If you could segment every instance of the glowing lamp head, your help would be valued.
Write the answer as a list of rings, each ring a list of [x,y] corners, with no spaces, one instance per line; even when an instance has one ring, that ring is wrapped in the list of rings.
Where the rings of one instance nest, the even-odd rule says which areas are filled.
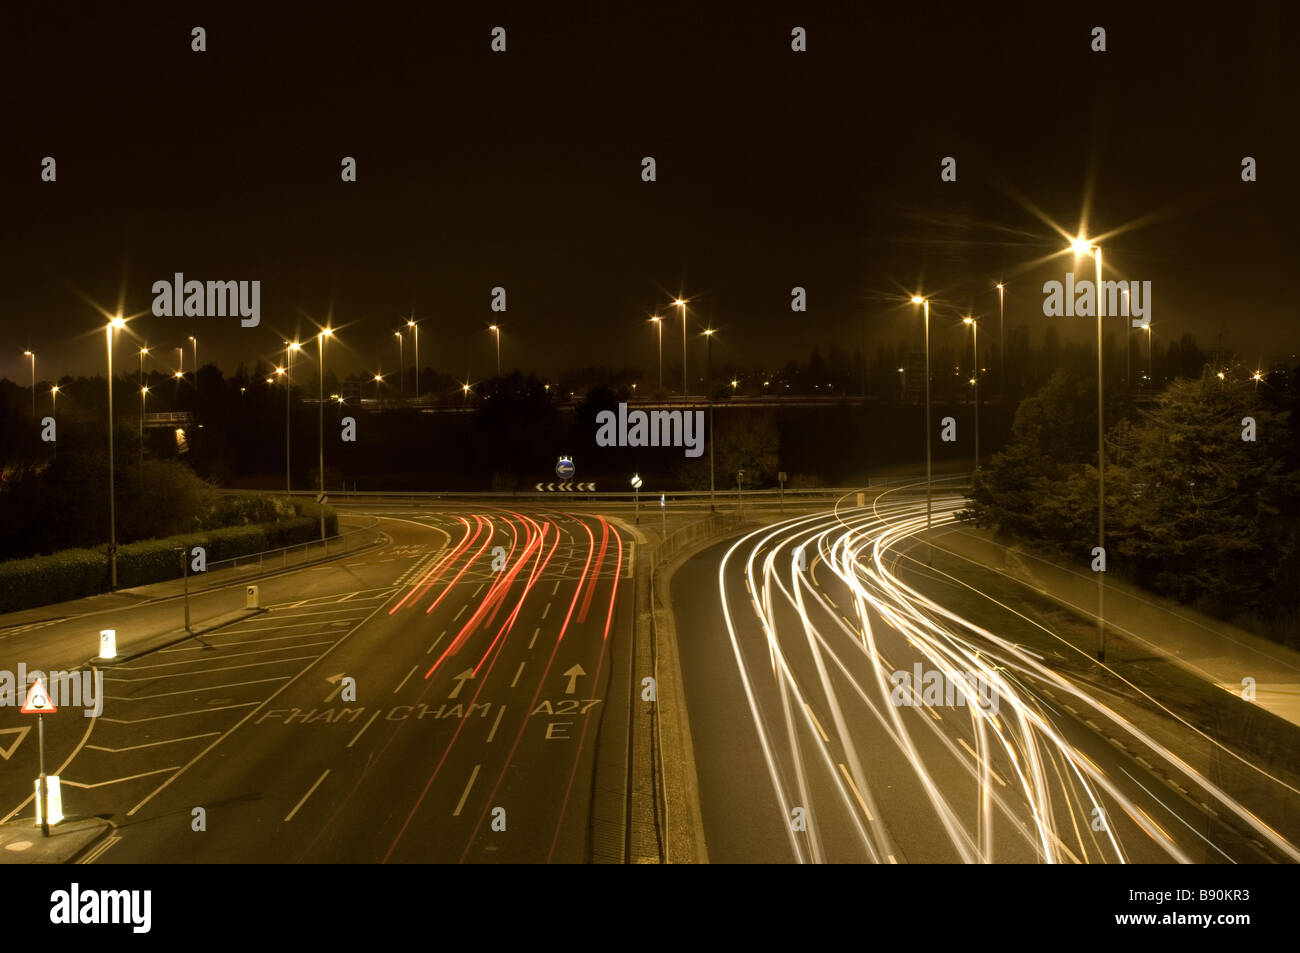
[[[656,315],[651,317],[650,320],[655,323],[662,321],[661,317]]]
[[[322,329],[320,333],[320,337],[332,337],[332,328],[327,327]]]
[[[146,386],[141,388],[141,392],[142,394],[146,394],[149,392],[149,388],[150,387]],[[55,390],[57,391],[57,387]]]
[[[289,343],[289,347],[291,351],[297,351],[301,349],[301,345],[298,341],[294,341]]]
[[[974,322],[972,317],[968,316],[963,318],[963,323],[971,326]]]
[[[687,300],[678,298],[674,300],[673,304],[676,306],[684,306]]]
[[[183,373],[182,372],[178,370],[178,371],[174,373],[174,377],[179,380],[183,377]]]
[[[51,388],[51,392],[57,394],[60,390],[59,385],[53,385]],[[147,388],[144,389],[147,391]]]
[[[126,322],[124,318],[120,316],[117,316],[111,319],[110,324],[114,329],[120,329],[125,327]]]
[[[911,298],[911,303],[916,304],[920,304],[924,303],[924,298],[918,295],[913,295]]]
[[[378,374],[376,374],[373,379],[377,382],[381,382],[382,380],[382,376]]]
[[[996,289],[1000,292],[1004,291],[1004,286],[1001,282],[996,284]]]
[[[413,320],[408,320],[407,325],[409,327],[413,328],[416,326],[416,322]]]
[[[1075,239],[1071,243],[1071,248],[1076,256],[1082,256],[1092,253],[1092,245],[1085,239],[1080,237]]]
[[[1219,380],[1224,380],[1225,376],[1224,372],[1220,371],[1216,375]]]

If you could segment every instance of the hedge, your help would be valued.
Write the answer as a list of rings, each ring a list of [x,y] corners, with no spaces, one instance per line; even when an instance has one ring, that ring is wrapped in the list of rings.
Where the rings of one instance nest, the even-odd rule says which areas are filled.
[[[295,501],[296,517],[272,523],[241,526],[130,543],[119,547],[117,565],[119,589],[176,579],[181,575],[178,549],[204,546],[208,564],[319,539],[320,505],[312,501]],[[97,549],[68,549],[50,555],[0,562],[0,612],[10,612],[97,594],[111,588],[106,551]],[[325,506],[327,536],[338,535],[338,519],[336,511]]]

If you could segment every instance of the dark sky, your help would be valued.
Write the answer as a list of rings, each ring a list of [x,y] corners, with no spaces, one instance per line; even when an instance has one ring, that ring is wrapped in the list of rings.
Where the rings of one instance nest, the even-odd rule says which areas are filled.
[[[1296,4],[905,4],[454,4],[313,4],[292,12],[226,3],[3,8],[4,132],[0,374],[26,382],[25,346],[37,350],[41,378],[102,368],[102,322],[82,295],[111,309],[124,286],[127,313],[149,311],[151,282],[182,270],[188,278],[262,280],[262,327],[242,330],[236,318],[137,318],[131,327],[173,363],[176,344],[197,333],[204,363],[272,356],[286,333],[310,333],[306,314],[342,329],[330,366],[341,371],[395,366],[394,328],[411,308],[422,321],[421,363],[480,380],[495,364],[489,322],[501,320],[504,365],[551,374],[580,363],[654,366],[654,332],[645,319],[680,290],[692,299],[691,318],[719,327],[715,359],[779,364],[819,343],[855,347],[864,330],[889,342],[918,324],[901,296],[918,288],[996,319],[995,279],[1009,281],[1008,323],[1088,335],[1088,320],[1043,318],[1041,282],[1064,274],[1070,259],[1028,267],[1064,242],[1028,205],[1073,233],[1090,191],[1089,234],[1101,234],[1114,277],[1151,280],[1156,339],[1187,331],[1262,358],[1300,351],[1294,287],[1298,251]],[[790,313],[790,288],[808,288],[809,313]],[[936,310],[936,333],[959,341],[960,326]],[[666,358],[681,354],[680,324],[665,329]],[[508,313],[488,311],[492,286],[508,289]],[[1257,158],[1260,182],[1241,183],[1240,159]],[[507,28],[508,53],[489,52],[490,29]],[[358,159],[358,182],[340,183],[341,157]],[[807,28],[809,52],[790,52],[791,27]],[[957,158],[958,182],[939,182],[939,160]],[[1089,51],[1091,27],[1106,27],[1108,52]],[[191,27],[206,27],[208,52],[190,52]],[[640,181],[640,158],[655,156],[659,181]],[[57,158],[57,183],[39,181],[43,156]]]

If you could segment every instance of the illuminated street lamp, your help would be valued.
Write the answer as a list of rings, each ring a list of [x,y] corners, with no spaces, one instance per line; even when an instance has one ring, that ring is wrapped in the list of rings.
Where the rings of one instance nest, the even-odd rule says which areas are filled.
[[[1152,367],[1152,331],[1150,323],[1147,323],[1144,328],[1147,338],[1147,375],[1148,387],[1154,387]]]
[[[411,319],[407,321],[407,326],[412,329],[414,342],[415,358],[415,367],[414,396],[417,401],[419,397],[420,372],[418,350],[418,325],[415,320]]]
[[[662,318],[656,315],[651,317],[650,320],[656,327],[658,335],[659,371],[659,388],[661,392],[663,388],[663,357],[662,334]]]
[[[930,365],[929,342],[929,300],[918,295],[914,295],[911,299],[911,303],[923,305],[924,311],[925,371],[925,432],[927,487],[926,505],[927,521],[927,528],[932,527],[932,466],[930,436]]]
[[[36,415],[35,378],[35,354],[30,350],[24,350],[24,355],[30,358],[31,368],[31,382],[32,404],[32,415],[34,419]]]
[[[688,396],[687,355],[686,309],[687,300],[678,298],[673,303],[680,308],[683,334],[683,396]]]
[[[394,334],[399,345],[399,396],[404,398],[404,369],[403,346],[403,338],[400,331],[395,331]]]
[[[999,353],[1000,361],[999,378],[1000,396],[1004,396],[1006,392],[1005,361],[1005,334],[1004,311],[1004,296],[1005,288],[1003,283],[999,282],[995,285],[999,296],[999,319],[1000,341]]]
[[[496,346],[496,356],[497,376],[501,377],[500,346],[500,329],[498,325],[494,324],[489,326],[489,330],[494,333]]]
[[[1079,237],[1072,241],[1071,247],[1076,257],[1090,253],[1095,257],[1096,269],[1097,355],[1098,471],[1098,547],[1104,555],[1105,548],[1104,489],[1104,447],[1103,366],[1104,362],[1103,341],[1103,299],[1102,290],[1103,256],[1101,247]],[[1104,662],[1105,658],[1104,589],[1105,571],[1098,571],[1098,660]]]
[[[51,402],[51,416],[55,415],[56,411],[56,401],[57,395],[60,389],[57,385],[52,385],[50,390]],[[52,452],[53,450],[53,456],[57,457],[57,438],[53,443]]]
[[[290,422],[291,418],[292,358],[293,354],[301,349],[301,344],[297,341],[290,342],[286,341],[285,387],[286,391],[286,414],[285,418],[286,432],[286,493],[291,493]]]
[[[712,513],[715,509],[714,496],[714,444],[713,405],[711,383],[711,371],[712,367],[711,354],[711,346],[712,336],[717,332],[710,328],[703,331],[706,338],[706,391],[708,403],[709,417],[708,435],[710,466],[710,509]]]
[[[380,396],[380,385],[382,382],[383,378],[381,374],[375,374],[373,378],[376,384],[376,400],[378,400]]]
[[[979,433],[980,413],[978,382],[979,369],[978,334],[978,327],[976,319],[972,316],[963,317],[963,323],[969,325],[972,331],[972,335],[974,359],[974,366],[970,382],[974,389],[975,415],[974,464],[974,468],[977,472],[979,468]]]
[[[194,335],[187,338],[192,342],[193,348],[194,367],[195,379],[195,390],[197,396],[198,388],[198,369],[199,367],[197,357],[197,339]]]
[[[321,496],[320,507],[320,520],[321,540],[325,540],[325,513],[324,506],[325,484],[323,421],[324,396],[323,383],[325,374],[324,351],[325,338],[332,336],[332,329],[326,326],[318,334],[319,389],[318,412],[319,434],[319,479]]]
[[[139,431],[140,447],[140,455],[139,462],[141,467],[143,462],[143,426],[146,409],[146,399],[149,389],[148,387],[142,385],[140,389],[141,397],[141,406]]]
[[[120,316],[115,316],[106,325],[107,384],[108,388],[108,427],[109,449],[108,455],[109,473],[110,531],[109,556],[110,570],[110,588],[117,589],[117,553],[115,523],[115,506],[112,385],[113,381],[112,356],[113,332],[125,327],[126,321]]]

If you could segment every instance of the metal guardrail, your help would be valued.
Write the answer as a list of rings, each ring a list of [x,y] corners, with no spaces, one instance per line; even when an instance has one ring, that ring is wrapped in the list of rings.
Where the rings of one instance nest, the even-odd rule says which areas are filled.
[[[204,574],[190,576],[190,586],[199,585],[194,591],[206,591],[232,584],[230,579],[215,579],[205,586],[202,581],[212,578],[212,574],[224,570],[253,569],[253,575],[279,571],[354,551],[377,541],[382,535],[378,519],[370,517],[368,525],[326,538],[208,563]]]

